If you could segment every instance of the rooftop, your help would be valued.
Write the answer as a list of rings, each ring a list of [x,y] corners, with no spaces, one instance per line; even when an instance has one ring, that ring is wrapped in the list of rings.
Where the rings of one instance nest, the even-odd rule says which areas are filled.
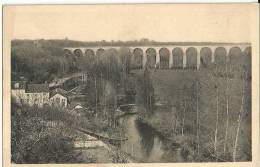
[[[49,92],[49,88],[48,84],[28,84],[27,87],[26,92],[29,93],[36,93],[45,92]]]
[[[11,89],[25,89],[26,87],[26,81],[12,81],[11,84]]]
[[[66,96],[68,92],[67,91],[60,88],[57,88],[53,90],[50,92],[50,97],[52,97],[57,94],[59,94],[65,97],[66,97]]]

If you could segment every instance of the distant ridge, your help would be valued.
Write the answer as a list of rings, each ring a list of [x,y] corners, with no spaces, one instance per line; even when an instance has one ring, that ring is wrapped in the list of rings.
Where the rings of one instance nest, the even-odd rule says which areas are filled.
[[[31,43],[43,45],[51,45],[59,47],[79,47],[98,46],[123,46],[121,47],[128,46],[148,46],[154,45],[152,46],[161,45],[195,45],[193,46],[200,45],[234,45],[232,44],[237,45],[237,44],[242,45],[249,45],[252,43],[244,42],[233,42],[235,43],[227,42],[162,42],[145,39],[146,40],[132,41],[84,41],[80,41],[64,39],[47,39],[49,40],[41,39],[35,40],[19,39],[15,39],[11,41],[12,45],[12,46],[17,45],[24,43]]]

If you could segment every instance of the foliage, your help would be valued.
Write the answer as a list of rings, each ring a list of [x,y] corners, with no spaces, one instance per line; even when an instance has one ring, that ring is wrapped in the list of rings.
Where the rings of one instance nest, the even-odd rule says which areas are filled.
[[[134,73],[130,67],[135,66],[131,60],[131,54],[125,46],[132,44],[152,44],[156,42],[145,39],[138,41],[129,41],[125,43],[121,41],[111,42],[102,41],[98,42],[83,42],[66,40],[42,40],[32,41],[28,40],[22,41],[18,40],[12,41],[11,57],[12,61],[12,80],[16,80],[22,75],[31,82],[41,83],[69,73],[78,72],[88,73],[88,80],[84,90],[86,104],[96,111],[96,117],[78,117],[69,115],[56,109],[37,109],[23,108],[12,103],[12,161],[17,163],[32,162],[51,162],[74,161],[71,151],[70,140],[58,133],[50,133],[42,122],[49,120],[61,120],[74,126],[86,128],[98,132],[102,132],[110,135],[121,133],[114,121],[114,112],[117,106],[116,99],[118,93],[126,96],[127,102],[134,101],[145,108],[148,114],[143,115],[142,120],[168,137],[181,143],[181,153],[186,161],[232,161],[233,141],[238,138],[238,148],[236,157],[238,161],[251,160],[251,101],[251,54],[249,50],[243,58],[239,57],[232,63],[227,63],[225,57],[220,63],[206,65],[197,71],[193,69],[182,70],[152,70],[147,67]],[[68,46],[72,47],[87,46],[94,46],[99,45],[119,45],[123,47],[117,52],[113,49],[108,50],[97,56],[89,55],[81,56],[74,53],[63,53],[62,48]],[[168,108],[156,108],[156,102],[161,103],[165,102]],[[115,155],[114,162],[124,162],[120,155]],[[241,118],[241,129],[237,128],[238,114]],[[245,98],[245,105],[241,106],[241,99],[242,93]],[[72,81],[68,81],[68,87],[77,85]],[[217,109],[219,120],[216,124],[216,113]],[[30,148],[35,141],[38,147]],[[244,81],[244,95],[242,89],[242,81]],[[63,156],[61,156],[62,152],[69,152]],[[168,109],[168,114],[162,111]],[[240,108],[244,111],[240,115]],[[198,152],[198,145],[202,146]],[[214,136],[217,140],[212,142]],[[226,112],[227,104],[229,113]],[[228,119],[229,125],[225,126]],[[225,131],[228,135],[225,139]],[[218,134],[214,133],[217,128]],[[223,148],[226,144],[225,152]],[[234,133],[238,129],[238,133]]]
[[[42,83],[46,81],[50,81],[54,79],[54,78],[63,74],[66,72],[73,72],[74,65],[72,60],[67,60],[63,57],[63,52],[62,48],[57,48],[49,46],[43,46],[33,42],[27,42],[12,46],[11,53],[11,64],[12,76],[12,80],[18,80],[20,76],[24,76],[28,81],[35,83]]]
[[[15,104],[12,99],[11,118],[11,158],[12,162],[17,163],[64,163],[69,162],[71,163],[80,161],[74,153],[72,147],[73,147],[71,139],[63,135],[59,130],[55,131],[51,131],[46,125],[45,121],[42,117],[33,116],[33,109],[25,106],[22,107]]]
[[[237,161],[246,161],[251,160],[251,86],[250,73],[246,71],[244,66],[240,67],[239,71],[230,68],[229,75],[226,75],[226,71],[222,70],[222,76],[216,75],[216,73],[220,72],[220,68],[216,68],[216,66],[212,66],[211,68],[201,69],[198,71],[189,70],[185,71],[167,71],[157,70],[153,75],[153,86],[154,90],[160,98],[159,100],[163,100],[167,101],[167,106],[172,106],[175,110],[167,109],[169,116],[164,116],[164,109],[160,108],[155,109],[153,115],[143,117],[143,121],[164,134],[164,136],[171,137],[174,141],[181,142],[182,152],[185,156],[187,161],[232,161],[232,155],[234,147],[234,141],[236,137],[237,121],[241,105],[242,87],[242,81],[244,80],[245,84],[244,85],[245,101],[243,107],[244,111],[242,115],[241,127],[238,134],[238,146],[236,158]],[[216,115],[217,95],[216,88],[219,88],[219,116],[217,140],[217,149],[214,153],[214,137],[216,125]],[[195,126],[197,121],[196,114],[196,107],[197,101],[198,99],[199,119],[199,130],[200,128],[199,140],[197,140],[196,133],[198,127]],[[228,134],[226,144],[226,152],[224,153],[223,151],[227,117],[229,118]],[[226,98],[229,97],[229,115],[226,116]],[[227,77],[229,80],[228,93],[226,90],[226,81]],[[183,112],[185,109],[185,120],[183,125],[181,121],[183,118]],[[198,155],[197,151],[197,144],[200,143],[200,151]],[[139,76],[143,76],[141,72],[136,72]],[[182,135],[181,130],[184,126],[184,134]],[[196,89],[196,82],[198,82],[198,89]],[[184,105],[185,100],[187,104]]]
[[[150,69],[146,66],[145,70],[143,71],[143,75],[137,76],[136,93],[137,91],[136,98],[136,103],[137,103],[145,108],[148,114],[150,114],[153,112],[155,99],[154,95],[154,91],[152,77]]]
[[[115,163],[127,163],[128,161],[127,162],[127,157],[123,154],[121,153],[119,149],[115,150],[112,154],[112,162]]]

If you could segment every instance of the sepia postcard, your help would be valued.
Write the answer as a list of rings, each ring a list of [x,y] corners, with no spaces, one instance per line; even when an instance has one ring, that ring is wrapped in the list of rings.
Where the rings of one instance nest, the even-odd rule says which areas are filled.
[[[83,5],[7,5],[3,7],[3,153],[4,167],[67,166],[180,166],[184,167],[197,166],[259,167],[259,26],[258,3],[229,4],[117,4]]]

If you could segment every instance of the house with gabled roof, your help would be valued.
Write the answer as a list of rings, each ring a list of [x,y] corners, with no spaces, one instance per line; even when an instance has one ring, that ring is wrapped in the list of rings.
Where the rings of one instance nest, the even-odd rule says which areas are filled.
[[[27,84],[26,81],[12,81],[11,84],[11,94],[15,101],[20,104],[26,104],[30,106],[34,106],[35,105],[39,107],[43,107],[45,105],[49,105],[57,107],[63,107],[61,108],[67,107],[68,103],[68,92],[60,88],[57,88],[51,91],[49,89],[49,85],[47,84]]]
[[[67,91],[64,90],[60,88],[58,88],[54,89],[54,90],[50,92],[50,104],[53,106],[65,108],[63,107],[67,107],[68,101],[67,95]]]

